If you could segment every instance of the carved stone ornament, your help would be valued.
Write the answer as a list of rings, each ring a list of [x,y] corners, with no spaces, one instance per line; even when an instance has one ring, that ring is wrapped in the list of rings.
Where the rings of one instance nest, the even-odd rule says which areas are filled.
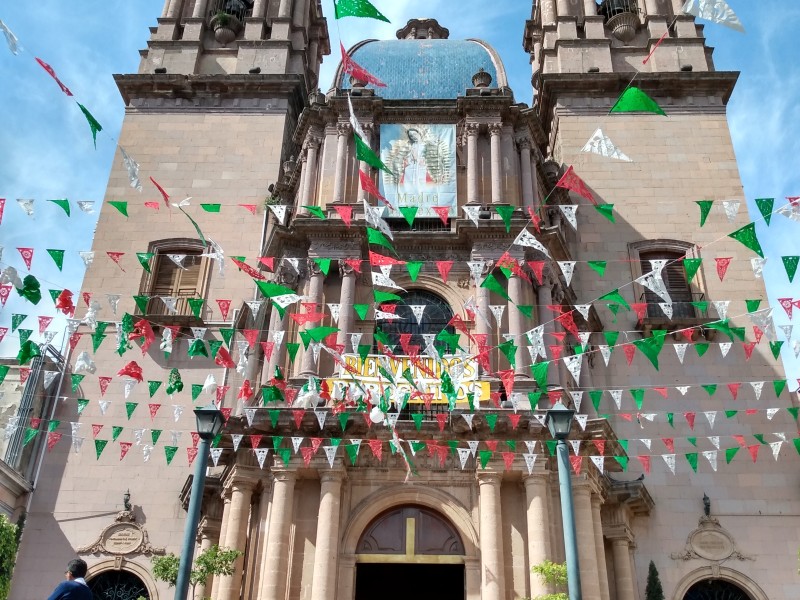
[[[164,555],[167,551],[163,548],[158,548],[151,545],[148,534],[144,527],[136,522],[135,514],[131,511],[121,511],[117,515],[113,523],[104,528],[95,542],[86,546],[76,549],[81,554],[107,554],[119,556],[134,554],[153,555]]]
[[[729,532],[722,527],[716,518],[704,515],[700,520],[698,528],[689,534],[683,551],[670,554],[672,560],[704,560],[719,564],[730,559],[734,559],[742,561],[754,559],[739,552],[733,538]]]

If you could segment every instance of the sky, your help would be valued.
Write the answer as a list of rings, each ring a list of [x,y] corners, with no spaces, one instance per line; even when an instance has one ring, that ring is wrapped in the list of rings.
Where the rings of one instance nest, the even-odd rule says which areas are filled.
[[[53,309],[47,289],[79,289],[85,268],[77,252],[90,249],[97,215],[80,212],[75,201],[93,200],[100,209],[125,108],[111,74],[137,72],[139,56],[163,6],[162,0],[85,0],[77,5],[59,0],[39,0],[35,3],[12,2],[0,7],[0,18],[16,35],[23,49],[18,56],[11,55],[0,35],[0,198],[7,198],[0,231],[0,268],[13,265],[23,276],[27,271],[16,247],[34,247],[33,272],[42,284],[43,300],[35,307],[19,299],[15,291],[0,314],[0,327],[10,327],[13,314],[29,314],[21,327],[35,330],[32,339],[39,342],[37,317]],[[742,72],[727,111],[746,198],[754,221],[760,217],[753,200],[772,196],[780,207],[788,196],[800,196],[800,68],[794,36],[800,17],[800,5],[786,0],[727,0],[745,26],[746,34],[705,22],[705,36],[713,48],[716,69]],[[333,0],[322,0],[334,50],[340,38],[346,48],[365,38],[393,39],[396,30],[413,17],[433,17],[450,30],[450,38],[480,38],[492,44],[502,57],[517,101],[531,104],[530,63],[521,45],[525,21],[531,17],[530,1],[510,0],[488,3],[483,0],[459,0],[456,12],[452,0],[372,0],[392,24],[353,18],[333,20]],[[768,259],[765,276],[777,326],[792,323],[776,300],[782,297],[800,298],[800,280],[790,285],[780,257],[800,254],[799,225],[777,214],[768,230],[762,222],[756,226]],[[782,352],[792,390],[800,373],[800,363],[786,343]],[[103,126],[94,148],[89,127],[75,101],[84,105]],[[69,99],[33,58],[37,56],[49,64],[75,96]],[[335,55],[326,58],[321,75],[323,91],[329,89],[337,63]],[[17,355],[19,337],[9,331],[0,347],[0,356]],[[46,252],[50,248],[66,250],[62,272]],[[34,199],[34,217],[27,217],[17,204],[17,198]],[[70,199],[71,218],[47,199]],[[56,319],[48,329],[61,332],[65,323]],[[78,297],[78,316],[86,312]],[[53,344],[61,345],[60,332]]]

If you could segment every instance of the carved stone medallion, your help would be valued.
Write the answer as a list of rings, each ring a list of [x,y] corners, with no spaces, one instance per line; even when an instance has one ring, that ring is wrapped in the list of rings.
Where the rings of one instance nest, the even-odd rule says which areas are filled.
[[[153,547],[150,543],[147,531],[137,522],[133,511],[121,511],[116,517],[114,522],[104,528],[95,542],[84,547],[78,548],[78,552],[82,554],[108,554],[120,556],[133,554],[156,555],[165,555],[165,549]]]

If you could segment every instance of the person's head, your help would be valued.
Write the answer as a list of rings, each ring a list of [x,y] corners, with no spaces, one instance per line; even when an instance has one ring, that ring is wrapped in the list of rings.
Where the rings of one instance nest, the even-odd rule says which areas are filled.
[[[409,139],[413,142],[418,142],[421,138],[421,136],[420,131],[414,128],[410,128],[412,129],[409,129],[407,134]]]
[[[83,578],[86,576],[88,569],[87,563],[81,559],[73,559],[68,563],[67,568],[66,574],[69,579]]]

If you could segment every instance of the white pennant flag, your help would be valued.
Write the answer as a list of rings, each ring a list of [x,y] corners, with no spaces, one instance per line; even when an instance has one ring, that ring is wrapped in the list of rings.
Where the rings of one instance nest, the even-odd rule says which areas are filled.
[[[564,276],[567,286],[571,285],[571,282],[574,272],[576,261],[558,261],[558,264]]]
[[[204,339],[208,328],[202,327],[191,327],[192,334],[194,339]]]
[[[209,373],[206,378],[202,389],[203,393],[208,395],[212,395],[216,393],[218,386],[217,382],[213,374]]]
[[[723,358],[727,356],[732,346],[732,342],[727,342],[723,343],[720,343],[719,346],[720,351]]]
[[[405,289],[396,284],[391,278],[386,275],[382,273],[372,272],[372,282],[374,286],[383,287],[405,291]]]
[[[328,462],[330,467],[333,468],[337,449],[337,446],[323,446]]]
[[[321,343],[311,342],[311,348],[313,359],[315,364],[318,364],[322,345]]]
[[[55,380],[59,373],[58,371],[44,371],[44,382],[43,387],[46,389],[50,387],[50,386]]]
[[[526,467],[529,475],[532,474],[538,455],[531,453],[523,453],[523,457],[525,461]]]
[[[505,305],[490,305],[490,309],[496,320],[498,327],[500,327],[502,322],[502,318],[506,307]]]
[[[744,33],[744,27],[736,14],[724,0],[687,0],[682,10],[684,14],[690,15],[722,25]]]
[[[327,415],[327,411],[316,411],[315,409],[314,413],[316,417],[318,422],[319,428],[321,431],[324,427],[324,425]]]
[[[84,442],[85,438],[81,437],[73,437],[72,440],[72,444],[75,455],[79,453]]]
[[[95,256],[95,252],[91,251],[79,251],[78,253],[84,264],[86,268],[90,267],[93,262]]]
[[[476,206],[464,206],[463,209],[466,216],[477,228],[479,225],[479,217],[480,207]]]
[[[130,186],[140,192],[142,192],[143,188],[139,178],[139,172],[140,166],[134,159],[130,157],[122,146],[118,146],[123,158],[123,164],[127,170]]]
[[[599,345],[599,349],[603,358],[605,366],[608,367],[610,359],[612,352],[612,348],[606,345]]]
[[[780,409],[776,408],[770,408],[766,410],[767,416],[767,417],[770,422]]]
[[[125,379],[123,383],[124,389],[124,399],[128,399],[133,389],[137,383],[137,381],[133,379]]]
[[[604,472],[604,456],[591,456],[590,458],[601,474]]]
[[[160,350],[166,353],[171,353],[173,350],[173,330],[169,328],[165,327],[162,331],[162,338],[160,344]]]
[[[588,321],[589,317],[589,312],[591,308],[591,304],[585,304],[583,305],[575,305],[575,307],[584,319]]]
[[[468,441],[467,441],[469,448],[469,450],[473,458],[475,458],[477,453],[477,449],[479,444],[479,441],[475,440],[470,440]]]
[[[395,428],[397,421],[399,417],[399,413],[387,413],[386,415],[386,419],[388,423],[390,428]],[[393,439],[392,441],[391,439],[392,443],[394,443]]]
[[[1,19],[0,22],[0,31],[2,31],[5,37],[8,46],[11,53],[16,56],[19,52],[21,48],[19,44],[18,39],[15,35]]]
[[[470,450],[467,448],[457,448],[458,453],[460,462],[461,469],[464,469],[468,460],[470,456]]]
[[[182,269],[187,270],[183,263],[188,256],[185,254],[167,254],[166,256],[177,266]]]
[[[237,452],[240,444],[242,440],[243,436],[242,434],[231,434],[233,444],[233,448],[234,452]]]
[[[329,303],[328,306],[332,318],[334,323],[338,325],[340,314],[341,304],[333,304]]]
[[[531,454],[535,453],[535,451],[537,442],[535,440],[531,441],[524,441],[529,454],[530,452]]]
[[[583,414],[581,415],[576,415],[575,418],[581,428],[582,431],[585,431],[588,419],[588,415]]]
[[[639,440],[645,445],[649,452],[651,449],[651,439],[649,438],[643,438]]]
[[[581,406],[584,393],[583,391],[569,391],[572,398],[574,407],[576,412],[580,412],[580,408]]]
[[[583,147],[581,152],[586,153],[591,153],[618,160],[628,162],[633,162],[630,158],[624,154],[600,128],[598,128]]]
[[[94,214],[94,207],[95,201],[75,201],[81,211],[87,214]]]
[[[783,442],[781,441],[778,441],[770,443],[771,450],[772,449],[774,460],[777,461]]]
[[[720,449],[720,440],[719,436],[709,436],[708,438],[711,444],[718,450]]]
[[[284,309],[302,299],[302,297],[295,294],[287,294],[278,296],[272,298],[273,303],[280,307]]]
[[[147,430],[143,428],[136,428],[138,429],[134,429],[134,435],[135,445],[137,446],[141,446],[144,434]]]
[[[713,301],[712,303],[719,316],[721,320],[725,320],[727,318],[727,314],[728,308],[730,304],[730,301]]]
[[[471,431],[473,427],[473,420],[475,415],[473,414],[462,414],[462,416],[470,429]]]
[[[571,446],[573,450],[573,454],[577,457],[580,453],[580,440],[568,440],[568,441]]]
[[[792,349],[796,358],[800,358],[800,340],[796,339],[792,341]]]
[[[295,273],[299,275],[299,258],[293,257],[284,257],[282,260],[287,262],[292,268]]]
[[[703,455],[705,459],[709,462],[713,471],[716,472],[717,470],[717,463],[718,451],[714,450],[709,450],[707,451],[703,451]]]
[[[544,340],[544,326],[539,326],[525,333],[530,343],[529,349],[532,348],[531,353],[532,359],[535,363],[535,358],[534,353],[543,358],[547,358]]]
[[[245,412],[246,420],[247,418],[248,427],[252,427],[254,421],[255,415],[255,409],[251,408],[246,408],[244,412]]]
[[[223,448],[211,448],[210,453],[214,467],[218,466],[218,463],[220,458],[223,451]]]
[[[377,320],[387,320],[391,321],[396,320],[404,320],[402,317],[394,313],[382,311],[375,308],[375,314],[374,318]]]
[[[263,469],[266,458],[269,452],[269,448],[255,448],[254,451],[255,452],[260,469]]]
[[[354,132],[366,143],[367,138],[365,133],[358,120],[355,115],[353,107],[352,100],[349,94],[347,96],[348,101],[349,117],[350,123],[352,127]]]
[[[686,394],[690,388],[690,386],[677,386],[676,388],[681,394],[682,395],[686,395]]]
[[[674,454],[666,454],[662,456],[665,462],[670,469],[673,474],[675,474],[675,470],[676,462],[675,463],[676,455]]]
[[[547,250],[527,229],[523,229],[512,244],[516,245],[534,248],[549,258],[552,258]]]
[[[784,334],[785,339],[787,343],[792,341],[791,340],[793,331],[793,325],[789,324],[790,325],[781,325],[780,328]]]
[[[754,275],[756,279],[762,279],[763,275],[763,271],[768,258],[759,258],[751,258],[751,264]]]
[[[363,334],[359,333],[351,333],[350,336],[350,342],[353,353],[357,353],[360,342]]]
[[[664,314],[666,315],[667,319],[671,320],[673,316],[673,303],[659,303],[659,306]]]
[[[169,444],[173,446],[177,446],[179,445],[179,441],[181,437],[183,432],[181,431],[171,430],[170,432],[171,440],[171,444]]]
[[[77,357],[75,365],[73,369],[73,373],[80,373],[85,372],[93,374],[97,371],[96,366],[93,360],[90,356],[88,352],[84,351]]]
[[[265,301],[257,300],[253,301],[245,301],[249,308],[253,317],[257,316],[261,308]]]
[[[712,428],[713,430],[715,422],[717,414],[717,411],[705,411],[704,414],[709,424],[711,430]]]
[[[533,416],[538,423],[543,427],[545,426],[545,422],[546,416],[545,414],[538,413],[534,413]],[[579,415],[575,417],[577,418],[581,415]]]
[[[291,440],[293,451],[296,455],[298,453],[303,442],[305,438],[301,437],[291,437]]]
[[[732,223],[735,221],[738,213],[741,202],[737,200],[726,200],[722,202],[722,203],[726,216],[729,222]]]
[[[373,227],[379,230],[391,240],[393,240],[393,233],[387,223],[382,217],[384,211],[384,207],[372,207],[366,200],[362,200],[362,204],[364,208],[365,220]]]
[[[418,325],[421,325],[423,316],[426,306],[427,305],[411,305],[410,307],[417,321]]]
[[[615,390],[608,390],[614,401],[618,410],[621,409],[621,404],[622,390],[617,389]]]
[[[276,346],[280,346],[283,340],[285,335],[285,331],[272,331],[271,334],[271,340]]]
[[[558,205],[562,213],[572,228],[577,232],[577,224],[576,213],[579,205]]]
[[[284,205],[273,205],[271,204],[267,206],[271,211],[280,225],[284,227],[286,223],[287,209],[288,207]]]
[[[163,302],[170,315],[174,315],[177,314],[177,298],[172,296],[160,296],[161,301]]]
[[[663,301],[668,302],[672,301],[661,274],[661,270],[653,271],[636,279],[635,281],[646,288],[659,296]],[[659,261],[651,261],[651,263],[657,262]]]
[[[581,371],[582,363],[582,359],[583,355],[579,354],[577,355],[567,356],[562,359],[572,377],[577,385],[580,384],[579,380]]]
[[[487,261],[469,261],[467,264],[469,268],[471,277],[475,282],[476,286],[480,286],[483,280],[483,273],[487,265]]]
[[[180,405],[173,405],[173,416],[174,422],[178,422],[181,417],[183,413],[184,407]]]
[[[143,461],[144,462],[149,462],[149,460],[152,454],[154,447],[150,445],[146,444],[142,447]]]
[[[760,400],[763,389],[765,382],[763,381],[759,381],[755,382],[750,382],[755,394],[756,400]]]
[[[25,212],[28,217],[32,217],[34,213],[34,205],[35,199],[17,199],[17,202],[21,209]]]
[[[98,403],[100,408],[101,414],[101,415],[105,415],[110,404],[110,401],[106,400],[100,400]]]

